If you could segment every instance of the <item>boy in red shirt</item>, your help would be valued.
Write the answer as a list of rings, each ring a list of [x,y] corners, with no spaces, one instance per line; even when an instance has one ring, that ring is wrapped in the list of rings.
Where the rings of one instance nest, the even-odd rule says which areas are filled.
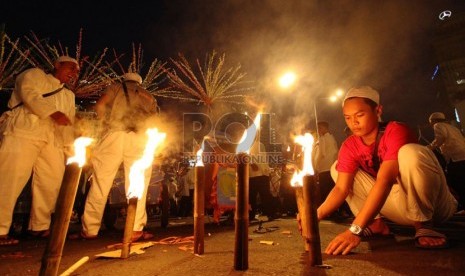
[[[355,216],[352,226],[334,238],[324,252],[332,255],[347,254],[360,243],[362,237],[368,237],[374,234],[389,235],[389,228],[380,217],[383,216],[398,224],[415,226],[416,232],[415,239],[417,247],[426,248],[443,248],[448,245],[446,236],[433,230],[431,226],[433,222],[442,222],[450,218],[457,209],[457,203],[448,188],[444,174],[432,151],[424,146],[417,144],[414,136],[406,125],[398,122],[391,122],[386,125],[380,122],[382,107],[379,103],[379,93],[370,87],[365,86],[349,89],[343,103],[343,112],[346,123],[353,134],[345,140],[340,150],[337,163],[332,169],[332,175],[336,183],[326,200],[318,209],[318,218],[322,219],[333,212],[346,200]]]

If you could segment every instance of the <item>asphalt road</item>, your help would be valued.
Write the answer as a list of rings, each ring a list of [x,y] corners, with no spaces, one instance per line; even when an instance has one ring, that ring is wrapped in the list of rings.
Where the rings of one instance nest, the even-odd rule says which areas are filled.
[[[318,268],[309,266],[309,258],[304,249],[304,244],[298,231],[296,219],[288,216],[269,222],[264,222],[259,230],[259,223],[253,222],[249,228],[249,242],[248,271],[238,271],[234,270],[234,227],[231,223],[223,222],[219,225],[207,221],[205,228],[205,254],[198,256],[193,254],[192,243],[182,243],[168,244],[160,242],[169,237],[187,238],[193,234],[192,218],[171,218],[167,228],[161,228],[159,220],[153,219],[149,221],[149,229],[156,236],[142,254],[133,254],[128,259],[110,258],[99,258],[94,255],[110,251],[107,246],[120,242],[123,234],[123,218],[119,219],[116,230],[104,230],[97,240],[66,240],[59,272],[60,274],[84,256],[89,256],[90,260],[77,269],[72,275],[119,275],[123,276],[138,275],[272,275],[456,275],[465,275],[465,217],[455,217],[452,221],[442,225],[440,229],[450,237],[451,248],[440,250],[423,250],[414,248],[413,229],[390,224],[392,230],[395,234],[394,238],[374,240],[362,243],[352,254],[345,256],[330,256],[323,254],[323,262],[330,268]],[[23,238],[18,246],[0,247],[0,275],[38,275],[46,241],[29,238]],[[346,229],[350,221],[337,222],[325,220],[320,223],[321,245],[323,249],[336,234]],[[77,231],[78,225],[72,224],[69,231]],[[272,242],[272,245],[260,243],[262,241]]]

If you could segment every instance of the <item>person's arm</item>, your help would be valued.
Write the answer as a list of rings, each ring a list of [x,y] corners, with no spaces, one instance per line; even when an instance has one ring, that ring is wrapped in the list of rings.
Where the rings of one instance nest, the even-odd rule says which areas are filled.
[[[399,171],[398,162],[397,160],[389,160],[383,162],[377,175],[376,181],[359,213],[354,220],[353,223],[364,229],[379,212],[384,204],[391,190],[392,186],[395,182]],[[347,230],[335,237],[326,248],[325,253],[336,255],[340,254],[344,255],[348,254],[351,250],[359,245],[361,239],[359,236],[352,234],[347,228]]]
[[[338,208],[342,205],[348,195],[353,184],[354,174],[348,173],[339,172],[337,180],[334,187],[328,195],[326,199],[317,210],[318,221],[319,220],[323,219],[332,213]]]
[[[446,130],[440,123],[436,123],[433,127],[434,131],[434,139],[428,147],[431,149],[434,149],[438,148],[445,142],[446,138]]]

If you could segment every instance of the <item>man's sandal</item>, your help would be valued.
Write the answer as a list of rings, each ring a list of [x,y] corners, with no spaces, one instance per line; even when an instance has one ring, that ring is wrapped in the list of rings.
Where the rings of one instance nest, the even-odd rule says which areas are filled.
[[[70,234],[68,236],[69,241],[70,240],[90,240],[97,239],[98,237],[98,235],[92,236],[88,235],[81,231],[82,232]]]
[[[365,240],[376,239],[389,239],[394,238],[394,234],[392,233],[385,234],[379,233],[374,233],[369,227],[365,227],[367,228],[364,228],[360,236]]]
[[[133,231],[133,234],[131,238],[131,242],[135,242],[141,240],[148,240],[154,238],[154,235],[152,233],[145,231]]]
[[[449,244],[447,236],[441,233],[435,231],[429,228],[421,228],[416,231],[415,238],[415,245],[417,248],[426,249],[442,249],[449,248]],[[419,239],[423,237],[439,238],[443,238],[445,240],[444,244],[436,245],[424,245],[420,244]]]
[[[15,245],[19,244],[19,240],[12,238],[8,236],[1,236],[0,239],[0,246],[4,246]]]
[[[29,230],[28,233],[29,235],[35,238],[44,238],[44,239],[49,237],[50,233],[50,230],[48,229],[46,230],[35,231]]]

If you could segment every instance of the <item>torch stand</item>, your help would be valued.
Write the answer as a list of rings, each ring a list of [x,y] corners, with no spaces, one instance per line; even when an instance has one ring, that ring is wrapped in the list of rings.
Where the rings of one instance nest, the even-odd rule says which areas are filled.
[[[41,267],[39,275],[43,276],[56,275],[58,274],[58,270],[67,233],[78,186],[82,170],[77,163],[71,163],[66,166],[60,190],[55,209],[55,213],[53,217],[53,221],[51,225],[51,231],[44,254],[43,254]]]
[[[311,266],[322,266],[322,261],[321,248],[317,212],[317,201],[316,184],[315,177],[311,175],[305,175],[303,178],[303,199],[305,206],[304,210],[308,232],[308,236],[306,238],[306,247],[308,243],[309,251],[309,258]],[[303,219],[302,222],[303,225]]]
[[[128,208],[127,208],[125,225],[121,254],[121,258],[128,258],[130,253],[131,239],[132,239],[133,231],[135,220],[136,211],[138,199],[137,197],[133,197],[128,200]]]
[[[204,252],[204,220],[205,182],[205,167],[201,166],[195,166],[195,174],[194,207],[194,254],[202,255]]]
[[[249,156],[245,153],[240,153],[236,156],[238,160],[236,174],[236,199],[235,222],[235,238],[234,261],[234,266],[235,270],[248,270],[248,236],[249,216],[248,212],[249,190]]]

